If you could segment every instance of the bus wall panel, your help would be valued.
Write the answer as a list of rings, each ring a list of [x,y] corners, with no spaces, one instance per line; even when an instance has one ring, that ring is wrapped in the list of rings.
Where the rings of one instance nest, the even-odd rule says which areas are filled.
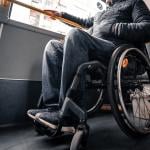
[[[58,37],[52,36],[47,34],[43,34],[39,32],[35,32],[30,30],[14,26],[10,24],[4,24],[2,33],[0,41],[0,78],[7,78],[20,79],[37,80],[41,80],[41,73],[42,57],[45,46],[47,42],[51,39],[58,39]]]
[[[0,23],[3,27],[1,36],[0,41],[0,125],[12,124],[16,124],[28,121],[26,113],[28,109],[32,108],[36,108],[36,105],[41,92],[41,76],[42,58],[44,49],[47,42],[51,39],[59,39],[58,34],[53,33],[53,35],[48,31],[41,30],[27,25],[23,25],[20,27],[13,24],[3,23],[0,20]]]
[[[41,83],[40,81],[36,81],[18,80],[4,80],[0,79],[0,127],[1,125],[12,124],[20,124],[29,121],[26,113],[28,109],[35,108],[36,108],[37,102],[41,92]]]

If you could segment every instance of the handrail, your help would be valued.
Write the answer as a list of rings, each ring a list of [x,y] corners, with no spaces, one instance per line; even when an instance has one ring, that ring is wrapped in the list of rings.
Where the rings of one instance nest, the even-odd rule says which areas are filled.
[[[47,11],[42,10],[38,8],[32,6],[16,0],[2,0],[2,2],[0,2],[4,5],[2,6],[8,6],[10,2],[11,3],[14,3],[18,5],[22,6],[26,8],[29,8],[30,9],[38,12],[48,16],[51,16],[49,12]],[[78,28],[82,28],[82,26],[77,23],[74,22],[64,18],[63,17],[55,16],[55,19],[61,20],[60,21],[70,25]]]

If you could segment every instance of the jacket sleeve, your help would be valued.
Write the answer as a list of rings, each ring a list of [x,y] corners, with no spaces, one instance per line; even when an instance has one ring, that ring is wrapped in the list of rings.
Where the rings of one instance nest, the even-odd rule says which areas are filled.
[[[85,28],[88,28],[92,26],[93,24],[94,17],[93,19],[93,17],[85,19],[80,18],[69,14],[64,12],[61,13],[61,14],[63,18],[67,19],[79,24],[80,25]]]
[[[117,23],[112,27],[113,31],[112,31],[114,35],[118,38],[129,41],[130,42],[146,42],[150,41],[150,12],[148,8],[143,0],[136,0],[136,2],[134,1],[132,13],[132,17],[133,23]]]

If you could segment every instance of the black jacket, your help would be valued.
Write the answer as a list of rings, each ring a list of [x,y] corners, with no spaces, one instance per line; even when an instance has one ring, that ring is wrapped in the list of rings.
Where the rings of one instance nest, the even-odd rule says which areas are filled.
[[[86,28],[90,28],[90,34],[96,37],[105,39],[113,41],[113,43],[117,45],[121,43],[127,42],[134,43],[142,43],[150,41],[150,12],[143,0],[116,0],[116,2],[110,7],[105,11],[97,13],[94,17],[86,19],[82,19],[68,14],[66,13],[62,13],[62,17],[73,21],[81,25]]]

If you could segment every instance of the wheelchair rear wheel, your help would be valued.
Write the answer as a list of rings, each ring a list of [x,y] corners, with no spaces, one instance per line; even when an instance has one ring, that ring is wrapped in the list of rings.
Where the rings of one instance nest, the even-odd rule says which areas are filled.
[[[141,137],[150,133],[150,62],[148,58],[143,52],[136,48],[132,47],[130,47],[126,45],[127,46],[120,47],[114,52],[111,58],[110,63],[108,69],[108,76],[107,84],[108,94],[112,108],[113,113],[116,120],[121,129],[128,135],[132,137]]]

